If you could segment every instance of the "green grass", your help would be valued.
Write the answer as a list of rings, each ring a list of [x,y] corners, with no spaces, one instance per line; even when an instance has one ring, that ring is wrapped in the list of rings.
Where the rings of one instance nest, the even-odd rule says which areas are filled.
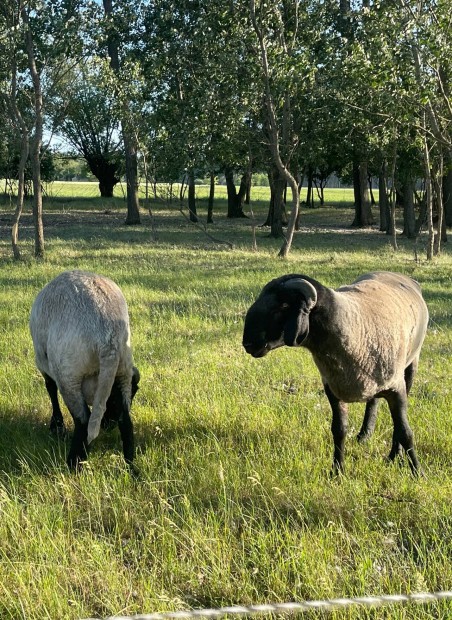
[[[302,227],[287,262],[275,258],[280,242],[267,238],[268,230],[257,228],[257,251],[253,253],[250,220],[227,221],[220,201],[211,234],[235,243],[232,251],[212,242],[168,204],[153,204],[156,240],[145,209],[142,226],[125,227],[123,200],[70,199],[64,185],[58,198],[45,200],[46,258],[42,263],[32,260],[32,223],[27,205],[21,230],[24,261],[13,262],[7,232],[12,210],[6,203],[1,206],[0,279],[2,298],[0,321],[0,619],[66,620],[230,604],[452,589],[452,360],[452,257],[448,248],[432,263],[414,261],[412,242],[401,240],[399,253],[393,254],[386,236],[374,230],[356,231],[347,228],[353,214],[331,200],[325,209],[302,210]],[[391,421],[386,405],[382,406],[374,438],[361,447],[353,439],[362,421],[363,405],[351,405],[345,477],[332,481],[328,476],[332,454],[329,407],[316,369],[307,351],[282,349],[261,360],[250,359],[241,348],[243,315],[259,290],[269,279],[290,271],[310,274],[329,286],[338,286],[371,269],[388,269],[411,274],[421,282],[432,318],[409,406],[409,415],[426,478],[414,480],[405,461],[400,467],[384,463],[391,441]],[[110,276],[120,284],[129,303],[135,361],[143,377],[133,407],[140,477],[132,479],[123,463],[117,431],[98,436],[82,475],[72,476],[64,466],[68,442],[52,440],[47,429],[51,410],[42,380],[35,367],[28,327],[29,307],[40,288],[61,271],[74,268],[90,269]],[[451,604],[336,612],[332,618],[452,618]],[[261,221],[267,205],[255,200],[256,220]],[[419,256],[424,256],[425,238],[418,241]]]
[[[69,198],[86,199],[92,199],[100,196],[97,182],[64,182],[56,181],[46,186],[45,191],[48,197],[61,200]],[[327,204],[344,205],[353,201],[353,190],[348,188],[333,189],[327,188],[325,191],[325,200]],[[252,201],[267,201],[271,192],[268,187],[252,186]],[[207,185],[197,185],[195,192],[197,199],[203,201],[207,200],[209,189]],[[226,185],[216,185],[215,192],[216,199],[225,200],[227,197]],[[124,184],[117,184],[114,190],[114,197],[124,199],[126,191]],[[166,198],[169,193],[168,187],[164,184],[157,184],[157,195],[161,198]],[[173,194],[178,198],[180,185],[177,182],[173,187]],[[140,184],[140,197],[145,198],[145,184]],[[148,186],[149,197],[153,198],[153,193],[152,186]],[[306,192],[306,189],[302,189],[302,199]],[[315,203],[318,204],[318,197],[315,193]],[[376,195],[378,198],[378,191],[376,191]]]

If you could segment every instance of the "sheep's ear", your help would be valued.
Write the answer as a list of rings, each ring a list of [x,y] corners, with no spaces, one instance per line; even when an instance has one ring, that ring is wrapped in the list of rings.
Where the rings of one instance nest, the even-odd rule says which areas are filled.
[[[305,311],[294,311],[288,318],[284,326],[284,342],[286,346],[300,346],[308,336],[309,332],[309,314]]]
[[[289,292],[294,293],[298,295],[303,298],[306,302],[307,310],[310,311],[315,305],[317,301],[317,292],[315,288],[311,283],[304,279],[300,278],[291,278],[285,282],[282,286],[283,290]]]
[[[309,313],[315,305],[317,301],[317,292],[313,285],[306,280],[299,278],[294,278],[284,283],[284,290],[293,294],[295,293],[297,298],[295,303],[292,304],[292,310],[288,318],[284,327],[284,341],[286,346],[300,346],[307,337],[309,332]]]

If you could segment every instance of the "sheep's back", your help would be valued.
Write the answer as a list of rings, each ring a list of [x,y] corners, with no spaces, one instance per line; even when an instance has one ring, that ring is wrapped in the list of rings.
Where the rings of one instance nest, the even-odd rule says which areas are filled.
[[[338,397],[347,402],[364,401],[387,389],[398,388],[404,380],[404,370],[419,354],[426,332],[428,320],[428,311],[418,284],[407,276],[385,272],[375,272],[361,277],[352,284],[333,291],[332,302],[328,309],[328,326],[322,342],[315,342],[309,347],[322,376]]]
[[[130,334],[127,304],[118,286],[108,278],[87,272],[73,271],[62,273],[44,287],[35,300],[31,312],[30,327],[35,348],[36,360],[39,369],[53,376],[56,368],[77,375],[77,369],[83,369],[83,375],[96,374],[99,369],[99,359],[103,356],[117,356],[120,352],[129,350]]]
[[[375,338],[381,341],[381,348],[403,349],[405,356],[403,360],[407,367],[419,353],[426,333],[429,318],[427,306],[423,298],[419,284],[408,276],[397,273],[380,271],[363,275],[348,287],[340,287],[337,292],[346,294],[350,300],[357,302],[362,314],[363,329],[373,331]]]

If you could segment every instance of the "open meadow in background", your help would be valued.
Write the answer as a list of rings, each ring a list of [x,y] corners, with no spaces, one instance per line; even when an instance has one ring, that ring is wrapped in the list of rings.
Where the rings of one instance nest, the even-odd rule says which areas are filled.
[[[452,589],[452,251],[447,243],[434,261],[425,261],[426,237],[417,241],[418,262],[414,260],[413,242],[399,238],[399,252],[393,253],[387,236],[375,229],[352,229],[352,190],[326,190],[326,207],[301,211],[301,227],[287,261],[276,258],[281,241],[269,239],[267,229],[256,228],[257,251],[252,250],[252,219],[226,220],[224,202],[216,201],[211,236],[234,244],[234,249],[212,241],[178,212],[178,203],[151,202],[153,218],[142,208],[142,226],[124,226],[125,204],[119,192],[114,199],[98,199],[96,184],[53,184],[44,203],[46,258],[39,263],[32,258],[33,228],[28,204],[19,230],[23,261],[13,262],[9,236],[13,207],[4,200],[0,205],[0,619],[61,620],[238,604]],[[244,314],[265,282],[284,273],[304,273],[333,288],[350,282],[364,272],[383,269],[405,273],[419,280],[432,317],[407,411],[425,478],[413,479],[405,458],[400,466],[384,462],[391,445],[392,425],[387,405],[382,404],[374,437],[362,446],[354,440],[363,418],[364,405],[351,405],[345,476],[331,481],[329,473],[332,458],[331,415],[318,372],[307,350],[281,349],[260,361],[247,356],[241,345]],[[131,477],[124,463],[118,431],[101,431],[81,475],[70,475],[64,462],[69,440],[57,441],[49,435],[50,405],[43,381],[36,368],[28,324],[29,310],[38,291],[61,271],[77,268],[99,272],[116,280],[128,301],[135,363],[141,371],[140,389],[131,408],[136,431],[138,479]],[[451,619],[451,603],[366,610],[355,608],[327,616],[332,618]],[[252,196],[256,224],[266,219],[268,188],[254,188]],[[205,222],[206,201],[198,200],[198,216]],[[312,612],[311,618],[327,617],[321,612]]]

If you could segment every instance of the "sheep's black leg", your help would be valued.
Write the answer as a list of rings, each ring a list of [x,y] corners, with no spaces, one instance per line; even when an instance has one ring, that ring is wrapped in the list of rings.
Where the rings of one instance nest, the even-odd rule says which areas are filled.
[[[344,472],[344,452],[345,440],[347,432],[347,427],[348,413],[346,404],[338,399],[333,393],[327,383],[324,388],[332,410],[332,423],[331,428],[333,436],[334,446],[334,451],[332,472],[333,476]]]
[[[374,431],[376,423],[378,407],[378,398],[373,398],[366,403],[365,413],[363,422],[360,430],[357,436],[358,441],[361,442],[371,437]]]
[[[72,470],[78,470],[81,462],[87,460],[88,450],[88,443],[87,439],[88,425],[90,414],[90,410],[82,395],[81,389],[81,385],[74,385],[70,386],[66,385],[60,380],[60,390],[65,403],[74,420],[74,430],[70,450],[67,459],[68,467]]]
[[[413,383],[414,377],[416,373],[418,365],[418,360],[415,360],[405,369],[404,376],[406,388],[406,394],[408,395],[411,389]]]
[[[404,373],[404,377],[406,389],[406,395],[408,396],[412,386],[413,382],[418,366],[418,360],[416,359],[405,369]],[[393,446],[391,453],[392,455],[393,451],[396,455],[402,456],[403,447],[400,443],[396,446]]]
[[[393,421],[394,427],[392,448],[388,458],[392,461],[399,454],[400,446],[402,446],[407,454],[411,470],[413,474],[417,475],[421,473],[420,465],[414,447],[413,434],[408,422],[407,413],[407,397],[405,391],[401,392],[391,391],[384,395],[388,403]]]
[[[122,415],[120,418],[118,423],[122,441],[123,445],[123,452],[126,463],[132,464],[135,454],[135,450],[133,430],[133,424],[128,409],[124,406]]]
[[[51,401],[52,407],[52,415],[50,423],[50,429],[51,433],[60,436],[64,436],[66,431],[63,418],[58,399],[58,391],[56,383],[48,374],[44,374],[45,385]]]
[[[87,434],[88,428],[88,421],[84,422],[74,418],[74,424],[75,426],[70,449],[67,459],[67,463],[70,470],[79,470],[81,461],[87,460],[88,450]]]
[[[115,380],[109,397],[106,404],[106,409],[101,422],[101,427],[107,430],[111,430],[116,427],[119,418],[122,412],[122,406],[123,399],[121,389],[118,381]]]

